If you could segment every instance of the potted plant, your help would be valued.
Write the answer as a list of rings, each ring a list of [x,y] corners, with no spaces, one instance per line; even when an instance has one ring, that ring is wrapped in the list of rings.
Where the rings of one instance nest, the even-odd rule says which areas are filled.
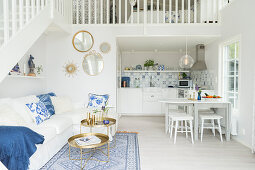
[[[146,60],[144,64],[145,70],[153,70],[154,64],[154,60]]]

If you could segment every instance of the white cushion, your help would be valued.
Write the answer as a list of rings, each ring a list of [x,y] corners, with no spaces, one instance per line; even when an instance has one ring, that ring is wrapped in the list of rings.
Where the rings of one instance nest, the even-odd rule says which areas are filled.
[[[73,124],[80,124],[81,122],[81,120],[86,119],[86,109],[75,109],[77,110],[69,111],[61,114],[53,115],[56,117],[62,117],[72,121]]]
[[[52,96],[51,99],[55,110],[55,114],[59,114],[71,111],[75,108],[74,107],[70,98],[66,97],[64,97]]]
[[[26,104],[28,103],[32,103],[35,102],[33,103],[39,102],[39,98],[35,97],[37,96],[32,95],[30,96],[28,96],[20,98],[13,99],[11,105],[16,112],[23,118],[25,122],[30,123],[28,122],[33,122],[33,118],[32,117],[28,111]]]
[[[56,133],[59,134],[60,134],[65,131],[68,127],[72,126],[72,121],[69,120],[69,119],[62,117],[57,117],[54,115],[52,116],[51,117],[51,118],[43,122],[39,125],[37,126],[41,128],[42,126],[42,128],[45,127],[54,127],[56,129]]]
[[[0,104],[0,125],[12,126],[13,125],[19,125],[23,123],[24,121],[22,117],[16,112],[12,109],[12,107],[7,104]]]

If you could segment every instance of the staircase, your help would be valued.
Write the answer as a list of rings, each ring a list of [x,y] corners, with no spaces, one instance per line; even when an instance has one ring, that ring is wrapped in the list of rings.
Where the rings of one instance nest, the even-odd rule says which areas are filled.
[[[25,54],[38,39],[48,28],[53,22],[64,30],[69,30],[66,28],[71,22],[71,11],[72,1],[68,0],[1,0],[0,3],[0,83],[8,73],[13,67]]]

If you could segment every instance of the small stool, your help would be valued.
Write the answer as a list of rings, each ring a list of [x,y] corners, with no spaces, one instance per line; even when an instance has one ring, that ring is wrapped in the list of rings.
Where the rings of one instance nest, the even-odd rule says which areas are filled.
[[[169,112],[167,120],[168,118],[168,130],[170,134],[171,130],[171,126],[172,128],[171,123],[171,116],[176,115],[180,115],[180,114],[184,115],[188,114],[184,111],[182,110],[173,109],[169,109]],[[183,130],[183,121],[181,121],[181,126],[177,126]]]
[[[199,117],[201,121],[200,129],[201,133],[201,141],[202,143],[203,134],[203,130],[206,129],[212,129],[212,131],[215,137],[215,129],[218,129],[220,136],[221,142],[223,141],[222,138],[222,133],[221,128],[220,121],[223,117],[219,115],[215,114],[200,114]],[[212,122],[210,123],[205,123],[205,120],[209,120]],[[217,121],[218,127],[216,126],[215,125],[214,121],[216,120]]]
[[[172,132],[174,127],[175,129],[174,145],[176,143],[177,133],[179,132],[183,132],[181,133],[185,132],[186,134],[186,138],[188,138],[188,133],[191,133],[192,144],[194,144],[193,135],[193,127],[192,123],[193,119],[193,116],[186,114],[181,113],[177,114],[169,115],[169,119],[171,119],[170,123],[169,127],[170,125],[170,138],[172,138]],[[184,129],[178,130],[179,126],[179,122],[183,122],[184,120],[184,123],[185,131],[182,130]],[[188,125],[189,123],[189,127]]]

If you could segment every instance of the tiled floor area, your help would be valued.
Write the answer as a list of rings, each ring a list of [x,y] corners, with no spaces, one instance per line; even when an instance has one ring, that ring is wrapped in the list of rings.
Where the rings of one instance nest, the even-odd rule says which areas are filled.
[[[255,155],[252,154],[250,149],[234,141],[226,142],[221,143],[218,134],[215,138],[209,131],[203,136],[203,143],[196,141],[194,145],[192,145],[189,137],[188,141],[182,134],[177,137],[177,143],[173,145],[173,139],[170,140],[169,135],[166,135],[164,131],[164,117],[142,117],[122,116],[120,120],[119,127],[119,131],[130,131],[139,133],[139,144],[141,164],[142,170],[255,170]]]

